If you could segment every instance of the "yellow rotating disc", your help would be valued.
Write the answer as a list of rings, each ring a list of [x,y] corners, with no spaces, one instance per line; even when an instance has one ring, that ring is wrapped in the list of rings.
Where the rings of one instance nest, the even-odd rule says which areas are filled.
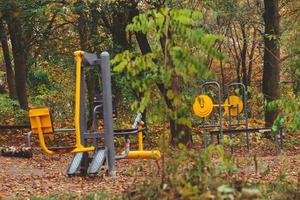
[[[229,100],[230,100],[230,106],[226,106],[224,107],[225,111],[225,114],[228,115],[229,115],[229,110],[230,108],[230,112],[231,116],[235,117],[240,113],[243,111],[243,101],[237,96],[228,96],[230,97],[226,99],[224,103],[226,105],[228,105],[229,104]]]
[[[193,105],[193,109],[195,114],[200,117],[206,117],[210,115],[213,110],[213,102],[211,98],[209,96],[205,95],[201,95],[196,97]]]

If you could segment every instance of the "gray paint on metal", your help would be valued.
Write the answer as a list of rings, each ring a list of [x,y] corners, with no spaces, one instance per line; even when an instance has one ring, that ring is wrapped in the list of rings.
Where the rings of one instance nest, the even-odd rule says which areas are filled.
[[[115,153],[114,142],[113,137],[114,139],[113,125],[112,102],[111,83],[110,62],[110,57],[108,52],[102,52],[101,55],[101,69],[102,75],[103,97],[103,110],[104,128],[104,132],[105,144],[108,150],[107,157],[108,155],[108,167],[109,171],[112,176],[115,176]]]

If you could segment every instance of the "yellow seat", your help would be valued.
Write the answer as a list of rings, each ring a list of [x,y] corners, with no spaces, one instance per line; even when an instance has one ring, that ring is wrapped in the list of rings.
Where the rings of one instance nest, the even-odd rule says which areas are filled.
[[[48,154],[52,154],[71,153],[83,152],[92,151],[96,148],[92,147],[84,147],[79,140],[75,142],[77,144],[73,146],[59,147],[48,148],[45,143],[45,140],[44,135],[49,135],[51,139],[51,137],[55,130],[53,129],[51,117],[50,113],[49,108],[37,108],[33,109],[29,109],[29,115],[32,133],[38,135],[41,148],[44,151]],[[81,137],[77,137],[76,136],[76,140],[79,138]]]

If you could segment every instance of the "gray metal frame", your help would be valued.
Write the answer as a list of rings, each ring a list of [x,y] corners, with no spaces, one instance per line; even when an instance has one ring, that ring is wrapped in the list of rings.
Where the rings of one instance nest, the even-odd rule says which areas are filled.
[[[222,105],[222,93],[221,88],[219,83],[215,81],[210,81],[204,83],[200,85],[200,90],[203,95],[207,86],[216,86],[217,90],[219,108],[218,109],[219,123],[215,125],[214,113],[212,113],[210,119],[212,123],[206,124],[205,118],[204,117],[200,128],[204,128],[204,134],[203,138],[204,142],[204,146],[207,147],[208,144],[207,139],[207,129],[212,128],[219,128],[215,131],[209,131],[210,139],[210,143],[213,144],[213,136],[216,135],[218,143],[223,144],[223,138],[224,134],[230,135],[231,140],[237,134],[246,133],[246,140],[247,150],[250,151],[250,143],[249,134],[251,133],[260,132],[264,133],[265,132],[271,132],[271,128],[249,128],[248,119],[248,100],[246,86],[242,83],[232,83],[227,85],[227,96],[229,97],[231,93],[235,88],[241,88],[241,93],[243,100],[243,105],[244,107],[242,112],[243,116],[238,111],[238,116],[232,117],[231,113],[231,109],[236,109],[233,107],[229,107],[229,113],[228,117],[229,127],[228,129],[224,129],[222,125],[222,121],[223,121],[222,117],[223,113],[221,105]],[[283,146],[283,134],[281,129],[275,136],[275,152],[277,156],[279,154]],[[239,127],[244,125],[244,128],[240,129],[232,129],[235,127]],[[232,122],[236,118],[238,122]],[[233,147],[231,147],[231,153],[233,153]],[[230,105],[230,98],[228,98],[229,103]]]
[[[221,139],[221,144],[223,144],[223,132],[222,119],[223,111],[221,106],[222,104],[221,87],[219,83],[215,81],[210,81],[208,82],[202,83],[200,86],[200,90],[201,94],[203,94],[205,93],[205,89],[209,86],[211,87],[215,86],[217,88],[218,102],[219,107],[218,108],[218,113],[219,123],[217,124],[215,124],[215,119],[213,113],[210,115],[211,117],[212,124],[205,124],[205,119],[204,117],[201,125],[201,128],[204,128],[204,137],[203,136],[204,142],[203,140],[205,149],[208,145],[207,138],[207,132],[205,129],[210,128],[218,128],[219,130],[220,135]],[[211,139],[210,143],[213,143],[213,137],[209,138]]]
[[[104,127],[104,131],[105,145],[108,151],[108,156],[107,154],[108,162],[108,167],[110,172],[112,176],[116,176],[115,165],[115,151],[114,142],[113,137],[114,139],[113,124],[113,119],[112,102],[111,83],[110,62],[110,57],[108,52],[102,52],[100,58],[101,56],[101,68],[102,76],[103,98],[103,111]]]
[[[112,106],[111,79],[110,66],[110,56],[108,52],[102,52],[99,59],[96,54],[85,53],[83,57],[83,61],[81,77],[80,105],[80,117],[81,137],[84,144],[82,145],[87,146],[87,140],[92,138],[94,145],[96,149],[94,154],[95,156],[100,147],[98,145],[98,139],[104,135],[104,149],[107,149],[107,157],[108,169],[110,173],[113,178],[116,174],[115,167],[115,156],[114,139],[113,141],[114,133],[113,129]],[[87,132],[85,112],[86,114],[85,95],[85,77],[84,68],[91,67],[95,67],[98,66],[101,68],[102,82],[103,92],[102,90],[103,98],[103,105],[94,108],[94,114],[93,118],[95,119],[95,115],[96,110],[102,107],[103,109],[104,133],[97,133],[95,123],[93,123],[93,133]],[[86,173],[89,167],[90,159],[88,153],[84,153],[84,157],[81,164],[81,172]]]
[[[112,100],[111,83],[110,60],[109,52],[102,52],[99,59],[96,54],[86,53],[85,51],[82,61],[81,71],[80,94],[79,101],[80,99],[80,117],[79,121],[80,125],[80,130],[82,145],[88,148],[88,140],[92,139],[95,150],[92,156],[87,152],[80,152],[75,154],[67,170],[68,175],[74,175],[79,168],[82,174],[96,174],[106,159],[109,172],[112,177],[116,177],[115,163],[116,159],[122,159],[127,157],[129,150],[129,136],[137,133],[142,130],[138,130],[137,125],[142,118],[141,113],[137,116],[131,129],[125,129],[113,130],[113,117]],[[103,100],[102,104],[95,106],[93,110],[93,123],[92,132],[87,132],[86,121],[85,89],[85,68],[92,67],[96,67],[100,67],[102,76]],[[124,136],[128,145],[128,149],[125,149],[125,154],[115,155],[114,136]],[[103,109],[104,132],[97,132],[96,121],[96,115],[99,109]],[[55,129],[53,133],[60,132],[66,132],[73,131],[76,129]],[[32,134],[31,130],[28,134],[28,145],[31,147],[30,140]],[[101,139],[104,138],[104,144],[99,146],[99,139]]]

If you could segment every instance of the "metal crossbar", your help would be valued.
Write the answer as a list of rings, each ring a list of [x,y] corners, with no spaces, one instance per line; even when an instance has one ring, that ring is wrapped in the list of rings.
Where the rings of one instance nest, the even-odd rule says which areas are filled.
[[[29,129],[32,127],[29,125],[0,125],[0,130],[4,130],[17,129]]]

